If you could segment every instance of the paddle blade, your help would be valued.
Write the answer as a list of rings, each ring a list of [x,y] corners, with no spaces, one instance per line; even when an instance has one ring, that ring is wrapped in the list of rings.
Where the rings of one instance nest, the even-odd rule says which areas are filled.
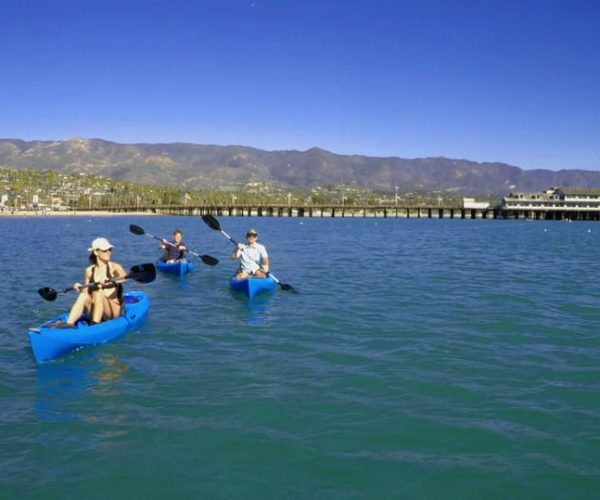
[[[279,285],[282,290],[286,291],[290,291],[293,293],[298,293],[298,292],[295,288],[288,284],[279,282]]]
[[[136,225],[131,224],[129,227],[130,231],[134,234],[139,235],[144,235],[145,233],[145,231],[140,227]]]
[[[273,280],[277,283],[282,290],[286,291],[290,291],[293,293],[298,293],[296,289],[294,289],[291,285],[284,283],[281,282],[276,276],[271,273],[270,275]]]
[[[48,287],[45,287],[38,289],[37,292],[44,300],[49,301],[54,301],[57,297],[58,293],[55,289]]]
[[[136,265],[131,268],[130,271],[125,278],[134,280],[141,283],[149,283],[155,280],[156,276],[156,269],[154,263],[145,263],[147,264]]]
[[[202,219],[211,229],[216,230],[221,230],[221,228],[220,224],[217,219],[213,216],[209,214],[207,214],[202,216]]]
[[[214,266],[218,264],[219,260],[216,258],[209,255],[201,255],[200,257],[203,263],[210,266]]]

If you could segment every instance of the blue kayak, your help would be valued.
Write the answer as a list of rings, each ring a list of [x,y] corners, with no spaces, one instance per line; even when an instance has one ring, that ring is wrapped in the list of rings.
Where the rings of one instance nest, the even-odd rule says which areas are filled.
[[[234,277],[230,277],[230,288],[235,291],[240,292],[251,298],[259,293],[274,290],[276,283],[271,276],[264,278],[251,277],[239,280]]]
[[[158,270],[167,273],[172,274],[179,277],[183,277],[184,275],[193,271],[195,266],[194,266],[193,262],[183,259],[170,263],[165,262],[160,259],[156,261],[156,266]]]
[[[36,362],[41,363],[58,357],[71,351],[85,346],[103,344],[113,340],[127,332],[138,328],[146,318],[149,308],[149,301],[145,293],[140,291],[125,292],[123,296],[124,308],[124,313],[117,318],[92,325],[88,324],[83,316],[72,328],[55,328],[48,326],[58,322],[65,322],[69,313],[63,313],[49,320],[35,328],[30,328],[28,333],[31,346]]]

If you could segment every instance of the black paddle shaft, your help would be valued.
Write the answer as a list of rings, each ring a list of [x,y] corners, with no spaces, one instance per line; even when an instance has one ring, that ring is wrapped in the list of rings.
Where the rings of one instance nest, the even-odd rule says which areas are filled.
[[[140,283],[149,283],[155,280],[156,274],[156,269],[153,263],[147,263],[133,266],[125,277],[119,278],[114,278],[108,281],[115,283],[121,280],[128,280],[132,279]],[[50,301],[54,301],[58,295],[70,292],[74,287],[69,287],[58,291],[50,287],[44,287],[37,290],[37,293],[45,300]],[[82,288],[90,288],[101,283],[99,282],[93,282],[82,286]]]
[[[167,244],[171,246],[177,246],[172,243],[164,239],[147,232],[139,226],[131,224],[129,228],[132,233],[138,235],[145,235],[162,242]],[[191,254],[201,259],[203,263],[210,266],[214,266],[220,263],[218,259],[209,255],[201,255],[191,250],[187,249],[186,251]]]

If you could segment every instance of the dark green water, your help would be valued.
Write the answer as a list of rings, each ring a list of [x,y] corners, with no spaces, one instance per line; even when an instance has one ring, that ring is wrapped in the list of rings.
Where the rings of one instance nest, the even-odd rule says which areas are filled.
[[[228,290],[227,279],[235,265],[227,258],[232,246],[220,233],[208,229],[199,218],[135,217],[94,218],[70,217],[39,219],[0,218],[3,287],[0,326],[0,498],[597,498],[600,494],[600,390],[599,225],[593,223],[433,220],[220,218],[223,229],[240,240],[248,226],[256,227],[271,256],[273,273],[299,290],[298,296],[281,290],[249,304]],[[214,269],[197,262],[196,272],[183,281],[160,275],[154,283],[142,286],[152,300],[149,319],[140,332],[133,332],[111,344],[84,350],[36,367],[27,340],[26,329],[71,306],[72,293],[48,304],[34,292],[41,286],[62,288],[81,278],[91,240],[102,234],[117,247],[113,259],[127,267],[156,259],[156,241],[129,233],[130,222],[162,237],[179,226],[190,249],[222,260]]]

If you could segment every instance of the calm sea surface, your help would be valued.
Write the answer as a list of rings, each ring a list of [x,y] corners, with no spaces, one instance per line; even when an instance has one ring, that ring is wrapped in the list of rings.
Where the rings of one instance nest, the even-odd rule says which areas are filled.
[[[224,230],[239,240],[251,225],[268,248],[276,277],[300,290],[299,295],[279,290],[250,304],[228,290],[227,279],[235,265],[228,257],[232,244],[197,217],[75,217],[53,218],[0,218],[2,286],[0,328],[0,498],[565,498],[599,498],[600,489],[600,223],[439,220],[219,218]],[[131,222],[160,237],[179,227],[190,249],[222,260],[213,269],[197,261],[197,270],[182,281],[162,275],[148,285],[128,284],[127,289],[143,288],[152,300],[149,318],[143,328],[107,345],[82,350],[41,366],[34,364],[26,329],[70,307],[75,294],[62,295],[54,302],[44,302],[35,292],[40,286],[63,288],[81,280],[90,241],[104,235],[116,246],[113,259],[126,267],[156,260],[156,240],[128,232]]]

